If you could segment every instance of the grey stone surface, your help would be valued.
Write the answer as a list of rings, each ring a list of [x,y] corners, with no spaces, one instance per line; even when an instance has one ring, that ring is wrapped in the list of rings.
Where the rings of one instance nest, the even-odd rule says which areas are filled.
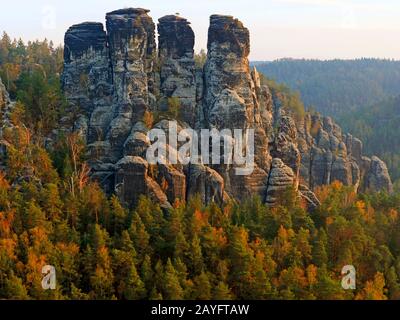
[[[194,44],[195,38],[194,33],[188,21],[182,17],[170,15],[161,18],[158,25],[159,37],[160,86],[160,92],[162,99],[159,109],[168,110],[168,99],[175,98],[179,106],[179,117],[194,128],[197,114],[196,107],[196,74],[194,56]]]
[[[272,162],[271,172],[268,178],[268,184],[265,202],[269,205],[273,206],[285,190],[291,187],[295,187],[296,181],[296,177],[292,170],[289,166],[285,165],[283,161],[279,158],[275,158]]]
[[[65,61],[63,77],[63,88],[69,103],[70,115],[63,120],[61,126],[80,132],[87,142],[89,163],[93,172],[93,178],[98,180],[108,192],[116,192],[124,203],[132,207],[143,193],[168,209],[176,199],[185,200],[198,194],[205,203],[212,201],[222,203],[230,198],[241,200],[259,194],[270,206],[275,204],[280,193],[292,185],[312,209],[320,204],[313,191],[317,187],[337,181],[354,186],[356,190],[385,190],[391,192],[393,188],[385,164],[376,157],[369,158],[363,157],[362,142],[348,134],[343,134],[339,126],[330,118],[315,114],[307,114],[301,118],[282,108],[282,104],[262,82],[256,69],[251,70],[248,59],[250,51],[250,32],[240,21],[231,16],[213,15],[210,19],[207,60],[204,67],[196,67],[194,56],[194,34],[189,22],[180,16],[170,15],[159,19],[158,27],[159,39],[158,56],[155,38],[155,25],[147,9],[126,8],[106,14],[106,32],[101,23],[85,23],[73,26],[65,34]],[[185,128],[202,129],[253,129],[255,134],[255,169],[249,176],[239,176],[231,165],[173,165],[169,163],[151,165],[145,160],[147,147],[151,144],[146,134],[152,127],[168,131],[168,120],[171,116],[171,102],[177,106],[178,133]],[[170,153],[177,153],[176,149],[168,144],[162,147]],[[0,95],[0,105],[4,105],[5,95]]]
[[[365,185],[366,190],[374,192],[385,190],[389,192],[393,192],[393,187],[388,170],[386,164],[382,160],[375,156],[371,158],[370,166],[366,178],[366,187]]]

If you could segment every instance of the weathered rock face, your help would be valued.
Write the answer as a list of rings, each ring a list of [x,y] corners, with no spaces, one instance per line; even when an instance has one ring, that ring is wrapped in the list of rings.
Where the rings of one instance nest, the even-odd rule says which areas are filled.
[[[131,131],[133,124],[142,119],[150,104],[154,104],[155,82],[153,69],[154,67],[156,48],[155,37],[155,26],[152,19],[148,14],[148,9],[124,9],[111,12],[106,15],[108,37],[108,41],[110,49],[110,62],[113,76],[114,98],[114,106],[113,118],[109,126],[106,138],[110,142],[111,148],[111,152],[113,156],[112,160],[115,161],[123,155],[123,148],[126,140],[132,132]]]
[[[301,156],[300,176],[304,184],[313,189],[317,187],[338,181],[348,186],[353,185],[355,189],[363,191],[370,190],[375,191],[380,190],[393,191],[391,180],[385,163],[376,157],[370,159],[362,155],[362,142],[358,139],[349,134],[343,135],[340,127],[333,122],[331,118],[318,115],[306,115],[305,120],[298,123],[298,138],[297,144],[300,150]]]
[[[9,102],[9,97],[5,87],[0,77],[0,108],[2,111]]]
[[[7,154],[7,148],[9,147],[9,143],[3,138],[4,133],[6,129],[9,129],[14,127],[10,118],[10,117],[15,105],[15,103],[11,101],[8,93],[0,77],[0,119],[1,123],[0,128],[0,169],[3,170],[5,169]]]
[[[370,161],[367,159],[365,159],[368,164],[369,162],[369,167],[367,170],[365,189],[374,192],[385,190],[390,191],[388,192],[393,192],[393,187],[387,167],[385,163],[377,157],[373,156]]]
[[[296,177],[291,168],[284,164],[282,160],[278,158],[274,158],[272,162],[272,166],[271,171],[269,175],[268,181],[268,185],[265,202],[270,205],[274,205],[279,197],[288,187],[294,187],[295,181],[296,181]]]
[[[277,134],[276,134],[272,150],[272,154],[274,157],[282,159],[293,171],[296,177],[299,177],[301,156],[297,144],[297,133],[296,126],[295,122],[292,117],[288,116],[281,116],[280,121]]]
[[[230,16],[213,15],[210,19],[210,25],[208,39],[208,56],[204,72],[204,84],[205,90],[204,94],[203,111],[206,127],[220,130],[227,129],[255,129],[255,156],[256,166],[251,176],[238,176],[233,168],[225,166],[214,166],[214,169],[220,173],[224,179],[227,192],[235,198],[246,197],[256,194],[264,194],[271,160],[268,148],[268,131],[273,129],[269,120],[268,100],[265,88],[261,88],[259,76],[255,69],[251,74],[249,65],[250,41],[249,31],[240,21]]]
[[[166,16],[160,19],[158,25],[159,40],[158,57],[155,39],[155,25],[147,10],[130,8],[107,13],[107,33],[101,23],[85,23],[73,26],[67,32],[65,38],[65,64],[63,76],[63,87],[71,109],[70,115],[63,124],[69,123],[69,129],[79,131],[88,143],[88,155],[93,177],[110,193],[115,192],[127,206],[133,206],[142,194],[149,196],[167,209],[177,200],[185,200],[198,194],[205,203],[213,201],[222,203],[230,198],[241,199],[258,195],[270,205],[275,205],[283,191],[292,186],[312,209],[320,204],[312,191],[319,186],[338,181],[361,190],[393,190],[385,164],[376,157],[369,159],[362,155],[362,142],[350,135],[343,135],[340,128],[329,118],[309,114],[301,119],[282,109],[279,101],[262,82],[256,69],[250,70],[248,57],[250,52],[250,32],[240,21],[230,16],[212,15],[210,21],[207,61],[203,69],[196,68],[194,57],[194,34],[187,19],[177,16]],[[147,135],[151,128],[163,129],[168,134],[168,121],[165,117],[153,125],[148,116],[151,112],[161,114],[172,109],[167,118],[176,113],[179,121],[177,132],[190,127],[198,131],[202,129],[253,129],[255,141],[254,169],[250,175],[238,175],[235,167],[228,165],[205,165],[201,164],[173,165],[167,161],[163,164],[151,165],[144,159],[151,142]],[[167,144],[162,147],[171,154],[177,154],[176,146]],[[0,94],[0,106],[8,99]]]
[[[137,98],[142,99],[146,104],[149,103],[150,94],[154,94],[154,78],[153,74],[154,60],[156,51],[155,32],[155,26],[153,20],[148,15],[149,10],[129,8],[111,12],[106,15],[106,20],[109,42],[115,94],[117,102],[122,104],[134,104]]]
[[[196,74],[194,56],[194,33],[189,23],[186,19],[176,16],[167,16],[160,19],[158,24],[159,38],[160,83],[160,90],[162,98],[160,105],[161,110],[166,111],[171,105],[171,97],[179,100],[179,114],[180,118],[194,128],[197,114],[196,105]]]
[[[149,164],[143,158],[127,156],[123,158],[117,163],[116,184],[115,190],[118,196],[129,206],[137,202],[141,194],[142,195],[148,195],[152,200],[157,202],[167,208],[171,207],[167,197],[161,188],[149,175]],[[135,192],[131,191],[135,190]]]
[[[315,193],[310,190],[307,186],[303,185],[299,185],[299,194],[301,198],[305,201],[309,209],[313,210],[314,209],[315,209],[321,204]]]
[[[1,123],[0,128],[0,138],[2,138],[3,131],[4,129],[13,127],[13,125],[11,122],[10,116],[12,112],[15,105],[15,103],[11,101],[8,93],[6,89],[6,88],[2,82],[1,77],[0,80],[0,119]]]
[[[249,32],[240,21],[229,16],[225,16],[213,15],[210,20],[210,25],[208,39],[208,57],[205,68],[205,103],[204,110],[206,123],[216,128],[246,128],[250,124],[254,123],[254,104],[252,88],[252,79],[250,74],[248,57],[250,52],[250,41]]]
[[[229,198],[225,191],[225,186],[224,179],[214,170],[206,166],[202,165],[191,165],[189,173],[189,195],[200,195],[203,202],[206,203],[214,202],[221,203]]]
[[[109,52],[107,46],[106,33],[103,28],[102,24],[88,22],[72,26],[67,32],[65,36],[64,65],[64,70],[62,79],[63,89],[70,106],[70,119],[64,119],[67,125],[73,123],[75,129],[81,129],[83,134],[87,139],[89,143],[104,138],[106,128],[110,120],[107,116],[112,107],[112,79],[111,70],[109,66]]]

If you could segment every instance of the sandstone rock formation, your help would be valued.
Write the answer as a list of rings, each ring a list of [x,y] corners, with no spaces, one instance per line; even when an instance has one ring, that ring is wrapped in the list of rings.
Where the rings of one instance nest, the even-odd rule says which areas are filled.
[[[0,77],[0,119],[1,123],[0,128],[0,169],[4,170],[6,162],[5,162],[7,155],[7,150],[9,143],[3,138],[5,130],[15,127],[14,126],[11,121],[10,117],[15,105],[15,103],[11,101],[8,93]]]
[[[148,195],[154,201],[158,202],[162,206],[166,208],[171,207],[167,197],[161,188],[149,174],[149,165],[143,158],[128,156],[119,161],[116,166],[116,177],[115,184],[116,182],[115,190],[118,196],[128,205],[134,203],[136,203],[140,195]],[[131,191],[135,190],[135,192]]]
[[[2,135],[2,131],[6,128],[12,126],[11,122],[10,121],[10,115],[14,106],[14,104],[10,99],[9,95],[6,89],[6,88],[2,82],[1,77],[0,80],[0,113],[1,121],[0,136]]]
[[[170,15],[159,19],[158,29],[159,33],[159,50],[160,72],[160,92],[161,96],[160,107],[161,110],[168,110],[168,99],[175,98],[179,100],[179,117],[193,128],[197,117],[196,102],[196,74],[194,56],[194,44],[195,38],[194,33],[190,26],[190,24],[186,19],[176,16]]]
[[[268,148],[267,131],[273,128],[263,123],[260,107],[264,93],[259,82],[257,71],[251,73],[248,58],[250,51],[250,37],[249,30],[238,20],[230,16],[213,15],[210,19],[210,25],[208,39],[208,56],[204,71],[204,102],[202,106],[204,118],[204,127],[219,129],[255,129],[256,168],[250,176],[238,176],[233,168],[225,166],[214,167],[224,178],[227,192],[235,198],[248,197],[252,195],[265,193],[271,158]]]
[[[72,124],[76,130],[80,129],[87,140],[90,143],[104,137],[106,128],[110,120],[105,116],[112,105],[112,77],[109,66],[109,53],[107,45],[107,36],[101,23],[92,23],[88,22],[73,26],[66,32],[65,39],[64,60],[65,60],[62,84],[65,95],[67,96],[70,107],[70,118],[63,121]]]
[[[300,121],[297,126],[298,135],[297,144],[300,150],[301,155],[300,176],[305,184],[311,189],[337,181],[342,183],[347,186],[352,185],[358,190],[364,191],[369,190],[373,191],[384,190],[392,192],[393,188],[386,164],[376,157],[371,159],[363,156],[363,150],[362,142],[358,139],[349,134],[343,134],[341,128],[328,117],[323,117],[318,114],[316,115],[306,115],[303,121]]]
[[[0,108],[2,111],[9,102],[9,97],[5,87],[0,77]]]
[[[367,170],[367,174],[366,178],[365,189],[369,191],[375,192],[383,190],[387,190],[389,192],[393,192],[393,186],[391,182],[387,167],[385,163],[377,157],[373,156],[370,160],[368,158],[364,158],[364,161],[368,164]]]
[[[274,205],[280,195],[289,187],[293,187],[296,180],[296,177],[293,171],[289,166],[285,165],[283,161],[279,158],[275,158],[272,162],[272,167],[268,179],[268,184],[266,196],[265,200],[267,204]]]
[[[100,23],[85,23],[70,27],[65,36],[65,63],[63,77],[63,86],[71,111],[63,123],[67,129],[79,132],[87,140],[89,161],[93,178],[98,180],[108,193],[115,192],[128,207],[134,205],[143,193],[168,209],[177,199],[184,200],[198,194],[204,202],[214,201],[221,203],[231,198],[240,200],[257,194],[273,207],[282,191],[292,186],[311,207],[319,206],[319,202],[312,191],[317,187],[337,180],[358,190],[393,190],[385,164],[377,158],[363,157],[361,141],[344,133],[330,118],[308,114],[299,120],[288,110],[283,110],[278,100],[262,82],[256,69],[250,70],[248,57],[250,52],[250,32],[240,21],[230,16],[211,15],[208,39],[208,55],[204,68],[196,67],[194,56],[194,34],[187,19],[172,15],[161,18],[158,23],[158,56],[155,38],[155,25],[147,10],[128,8],[106,14],[106,32]],[[146,160],[146,152],[151,143],[147,134],[150,129],[155,128],[166,130],[172,113],[179,122],[178,131],[189,128],[199,131],[203,129],[253,129],[255,136],[255,166],[251,174],[239,176],[231,165],[179,164],[164,163],[151,166]],[[164,148],[170,153],[177,153],[176,146],[166,144]]]

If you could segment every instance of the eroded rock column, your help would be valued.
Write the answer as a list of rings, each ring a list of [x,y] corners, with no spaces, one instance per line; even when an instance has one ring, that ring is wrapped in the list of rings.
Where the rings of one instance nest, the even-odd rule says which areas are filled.
[[[153,20],[148,14],[149,10],[136,8],[118,10],[111,12],[106,15],[106,22],[109,41],[111,62],[113,73],[114,86],[117,102],[122,103],[135,103],[134,98],[142,98],[147,104],[149,101],[149,93],[152,93],[154,82],[153,69],[156,49],[155,34],[155,26]]]
[[[165,111],[174,103],[179,107],[179,118],[187,123],[194,128],[197,114],[196,105],[196,86],[194,52],[195,35],[187,20],[178,16],[170,15],[159,19],[158,29],[159,33],[159,49],[160,71],[160,91],[162,98],[160,108]]]
[[[271,161],[268,148],[268,135],[266,131],[271,126],[267,122],[271,120],[269,114],[268,95],[265,89],[261,85],[257,70],[250,71],[248,56],[250,52],[250,39],[249,30],[238,20],[230,16],[213,15],[210,19],[210,26],[208,36],[208,55],[204,73],[204,95],[203,112],[206,125],[210,128],[215,128],[219,130],[228,129],[255,129],[255,166],[252,174],[245,176],[236,175],[236,171],[232,166],[222,165],[214,165],[213,168],[224,178],[227,193],[236,198],[253,196],[257,194],[265,196],[267,179]],[[261,106],[263,110],[261,114]]]
[[[93,141],[104,134],[105,128],[110,119],[104,117],[100,120],[90,129],[89,121],[96,108],[100,108],[95,112],[106,114],[110,112],[112,104],[112,83],[111,70],[109,66],[109,54],[107,46],[107,37],[102,24],[94,22],[85,22],[87,23],[78,24],[69,28],[65,35],[64,64],[64,70],[62,78],[62,84],[64,92],[69,104],[69,119],[62,119],[65,121],[72,121],[75,131],[80,130],[83,137]],[[89,133],[88,137],[85,136]]]
[[[155,104],[154,89],[154,62],[156,50],[155,35],[155,26],[153,20],[148,14],[149,10],[137,8],[130,8],[110,12],[106,16],[111,65],[113,72],[114,96],[114,114],[106,138],[109,142],[113,159],[117,160],[123,156],[123,146],[130,134],[134,124],[142,120],[146,111],[149,110],[149,104]]]

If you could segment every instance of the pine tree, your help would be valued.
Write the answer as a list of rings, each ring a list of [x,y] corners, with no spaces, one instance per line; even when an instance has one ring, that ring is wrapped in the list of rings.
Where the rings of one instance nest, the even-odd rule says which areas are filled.
[[[154,287],[151,291],[149,296],[149,300],[154,300],[159,301],[163,300],[163,298],[161,293],[157,291],[156,287]]]
[[[108,299],[113,298],[114,294],[114,290],[113,286],[114,278],[112,267],[112,263],[107,246],[108,236],[107,232],[104,230],[102,230],[100,226],[96,224],[93,228],[92,237],[92,241],[94,249],[94,256],[92,259],[92,263],[94,269],[91,272],[90,276],[91,298],[96,299]]]
[[[204,272],[202,272],[202,273],[194,278],[194,286],[193,299],[198,300],[210,300],[211,298],[211,293],[212,287],[210,283],[208,275]]]
[[[396,272],[394,267],[391,267],[387,273],[386,276],[387,286],[389,290],[389,298],[392,300],[399,300],[400,298],[400,286]]]
[[[254,260],[253,253],[251,249],[248,245],[248,234],[246,230],[242,227],[237,227],[232,230],[232,234],[230,236],[230,242],[229,255],[231,262],[231,272],[230,276],[229,281],[232,285],[232,289],[235,294],[238,298],[244,299],[251,295],[251,280],[253,275],[251,267]]]
[[[189,280],[188,279],[188,270],[184,262],[179,258],[178,258],[174,260],[174,264],[173,264],[175,269],[181,286],[184,291],[184,295],[185,299],[191,297],[193,288],[193,283]]]
[[[328,257],[326,249],[326,242],[327,244],[326,237],[327,237],[325,231],[321,228],[318,233],[318,236],[313,246],[312,252],[313,262],[316,266],[321,267],[328,264]]]
[[[83,293],[81,289],[77,288],[74,283],[71,283],[71,300],[89,300],[89,298],[90,298],[88,294]]]
[[[196,234],[195,234],[191,242],[190,249],[190,254],[189,254],[191,265],[191,269],[193,273],[194,274],[198,275],[202,272],[204,267],[204,263],[202,254],[202,250],[200,242],[200,240]]]
[[[9,279],[5,279],[4,288],[2,291],[1,296],[4,298],[11,300],[28,300],[29,296],[27,290],[24,285],[22,279],[18,277],[13,274],[12,274],[7,278]]]
[[[153,287],[154,281],[154,273],[152,269],[151,259],[149,255],[146,255],[144,258],[141,268],[141,278],[143,281],[148,292],[150,292]]]
[[[150,241],[150,236],[147,231],[145,226],[140,217],[137,213],[135,213],[132,218],[132,223],[129,229],[129,233],[131,238],[133,241],[139,257],[141,259],[147,254],[151,254]]]
[[[223,282],[219,282],[217,286],[214,288],[212,298],[214,300],[219,300],[224,301],[229,300],[233,300],[233,295],[231,292],[231,291],[228,286]]]
[[[186,239],[182,231],[179,231],[175,239],[175,244],[174,257],[182,259],[186,261],[190,251],[190,247],[186,240]]]
[[[340,300],[345,298],[343,289],[340,284],[340,281],[332,279],[327,270],[325,265],[318,270],[318,279],[317,283],[314,288],[314,292],[318,299],[325,300]]]
[[[165,270],[163,282],[163,296],[165,300],[179,300],[183,299],[184,295],[184,292],[179,282],[179,279],[176,271],[174,268],[170,259],[169,258],[165,267]]]
[[[144,299],[146,296],[146,290],[144,284],[138,274],[136,268],[134,264],[132,264],[130,268],[130,271],[125,280],[122,284],[121,282],[120,290],[122,291],[122,296],[124,299],[131,300],[137,300]]]
[[[125,208],[123,208],[118,199],[115,195],[111,198],[111,229],[113,234],[118,234],[122,232],[126,227],[127,217],[128,215]]]

